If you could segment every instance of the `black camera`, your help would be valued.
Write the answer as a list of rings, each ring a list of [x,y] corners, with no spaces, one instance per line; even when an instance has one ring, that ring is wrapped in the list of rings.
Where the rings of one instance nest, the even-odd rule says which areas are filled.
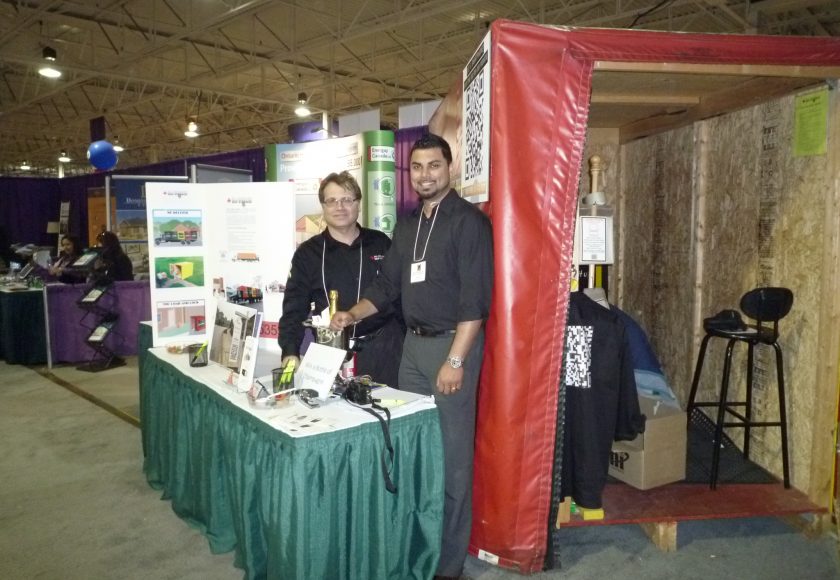
[[[351,380],[347,384],[343,394],[343,397],[350,402],[359,405],[369,405],[374,402],[371,396],[371,389],[369,385],[357,381]]]

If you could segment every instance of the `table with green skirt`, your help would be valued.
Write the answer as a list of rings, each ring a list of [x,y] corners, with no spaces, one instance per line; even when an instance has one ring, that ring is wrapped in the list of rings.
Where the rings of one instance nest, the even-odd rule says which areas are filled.
[[[176,514],[205,533],[214,554],[235,550],[235,565],[244,569],[246,578],[321,579],[425,579],[433,577],[439,555],[443,509],[443,456],[437,409],[426,409],[391,421],[390,434],[395,452],[391,475],[398,493],[387,493],[380,464],[385,442],[380,424],[374,421],[346,429],[294,438],[262,420],[259,410],[244,409],[232,398],[240,395],[195,379],[188,365],[174,365],[158,349],[148,350],[151,332],[147,325],[141,325],[138,341],[140,348],[140,408],[145,473],[150,486],[163,490],[163,498],[171,501]]]

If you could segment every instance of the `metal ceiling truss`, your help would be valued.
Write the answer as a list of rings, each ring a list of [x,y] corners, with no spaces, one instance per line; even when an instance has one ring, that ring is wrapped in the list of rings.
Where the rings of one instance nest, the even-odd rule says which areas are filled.
[[[120,159],[120,167],[287,141],[288,124],[299,121],[292,112],[299,92],[306,92],[311,107],[334,116],[371,107],[380,108],[383,121],[395,125],[400,104],[443,97],[493,20],[503,18],[546,24],[705,32],[840,35],[840,2],[825,0],[429,0],[0,0],[0,174],[22,174],[18,168],[26,160],[34,169],[27,174],[53,175],[59,150],[67,150],[75,161],[64,166],[67,174],[91,171],[85,160],[91,118],[106,117],[109,137],[128,147]],[[44,47],[55,48],[63,78],[51,81],[38,75]],[[195,139],[184,138],[183,131],[188,120],[197,121],[201,135]]]

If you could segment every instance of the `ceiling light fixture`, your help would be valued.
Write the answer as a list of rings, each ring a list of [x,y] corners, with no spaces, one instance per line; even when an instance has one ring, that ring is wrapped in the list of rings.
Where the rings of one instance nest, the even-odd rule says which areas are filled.
[[[59,162],[63,163],[67,163],[71,161],[71,159],[66,152],[67,151],[62,151],[58,159]]]
[[[32,168],[31,167],[25,160],[20,166],[20,170],[24,171],[28,171]]]
[[[115,152],[120,153],[124,151],[125,150],[123,146],[121,145],[117,136],[114,137],[113,149]]]
[[[184,133],[185,136],[189,138],[194,138],[199,136],[198,127],[195,121],[190,121],[187,126],[187,130]]]
[[[310,109],[306,106],[308,98],[305,92],[300,92],[298,95],[298,105],[295,110],[295,114],[299,117],[305,117],[311,115]]]
[[[43,58],[48,62],[38,70],[39,74],[47,78],[58,78],[62,76],[62,73],[51,65],[56,61],[57,55],[56,51],[50,47],[44,47],[42,54]]]

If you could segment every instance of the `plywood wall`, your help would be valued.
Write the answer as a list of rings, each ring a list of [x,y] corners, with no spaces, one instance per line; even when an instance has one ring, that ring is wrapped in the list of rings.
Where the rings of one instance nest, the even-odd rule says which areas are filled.
[[[830,179],[826,156],[794,158],[792,152],[794,97],[790,96],[620,147],[622,214],[619,225],[622,261],[614,266],[621,284],[617,304],[637,319],[647,331],[681,404],[686,405],[701,332],[700,319],[725,308],[737,308],[741,294],[758,285],[786,286],[794,290],[794,311],[780,324],[785,359],[793,485],[799,489],[808,489],[813,430],[811,424],[816,405],[834,405],[834,401],[817,401],[816,364],[820,280],[825,242],[824,201]],[[773,420],[777,414],[775,371],[771,348],[757,357],[757,416]],[[778,429],[755,429],[752,444],[754,459],[777,474],[782,474]],[[722,370],[723,349],[712,340],[701,385],[701,397],[715,398]],[[738,357],[732,379],[735,392],[743,396],[744,357]],[[733,430],[731,436],[740,443],[742,430]]]

